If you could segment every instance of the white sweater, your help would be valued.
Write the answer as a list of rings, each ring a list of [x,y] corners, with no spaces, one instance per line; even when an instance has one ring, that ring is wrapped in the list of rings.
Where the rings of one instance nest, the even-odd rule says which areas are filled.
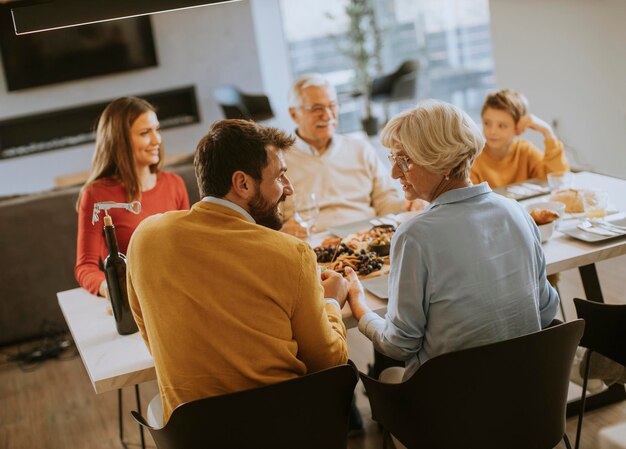
[[[315,193],[320,207],[320,214],[315,226],[320,232],[331,226],[367,219],[390,213],[397,213],[403,209],[405,202],[399,195],[392,183],[389,170],[384,167],[371,144],[365,140],[354,137],[335,134],[328,149],[321,155],[313,148],[297,136],[295,147],[284,153],[287,166],[287,175],[295,189],[295,193]],[[285,204],[284,212],[286,220],[293,215],[293,203],[288,200]]]

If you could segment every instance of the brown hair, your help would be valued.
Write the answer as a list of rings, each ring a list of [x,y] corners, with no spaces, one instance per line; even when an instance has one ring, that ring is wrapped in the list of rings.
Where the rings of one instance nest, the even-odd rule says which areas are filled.
[[[497,91],[489,93],[486,98],[481,113],[481,117],[485,112],[487,108],[489,108],[506,111],[513,117],[515,124],[517,124],[521,117],[527,114],[528,110],[528,102],[524,95],[513,90],[509,89],[502,89]]]
[[[123,184],[126,191],[127,201],[133,201],[141,198],[141,183],[135,166],[131,144],[130,129],[139,116],[147,112],[156,112],[154,106],[142,99],[135,97],[123,97],[115,100],[107,105],[97,122],[95,151],[92,161],[91,171],[88,178],[79,195],[77,203],[78,209],[83,192],[87,186],[104,179],[108,178],[114,182]],[[150,166],[150,170],[153,174],[159,171],[163,163],[163,145],[159,145],[159,162]]]
[[[268,162],[267,153],[268,147],[273,146],[280,151],[287,150],[295,144],[295,138],[276,128],[263,126],[251,121],[235,119],[217,121],[212,124],[207,134],[198,143],[194,159],[196,177],[201,197],[209,195],[221,198],[225,197],[232,187],[232,176],[235,171],[242,171],[258,181],[262,180],[262,172]]]

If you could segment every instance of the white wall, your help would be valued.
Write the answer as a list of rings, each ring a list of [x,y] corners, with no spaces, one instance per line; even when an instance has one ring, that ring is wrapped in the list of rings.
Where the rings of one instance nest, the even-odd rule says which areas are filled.
[[[626,42],[626,0],[490,0],[496,80],[499,87],[510,87],[525,93],[529,99],[532,111],[547,121],[558,120],[557,132],[566,145],[568,156],[575,167],[592,170],[626,179],[626,59],[624,49]]]
[[[158,67],[7,93],[3,75],[0,70],[0,119],[31,114],[102,101],[121,96],[165,90],[192,84],[196,86],[196,92],[202,121],[200,124],[171,129],[163,131],[163,140],[168,154],[193,152],[198,141],[212,121],[222,118],[222,112],[212,98],[212,88],[220,84],[235,84],[247,91],[262,91],[262,84],[249,1],[231,3],[151,16],[159,63]],[[89,170],[94,143],[70,148],[0,161],[0,196],[48,189],[53,187],[56,176]]]
[[[251,4],[254,23],[257,49],[261,63],[261,74],[263,81],[263,91],[270,99],[275,118],[269,125],[276,126],[291,132],[296,128],[288,112],[288,90],[293,80],[290,65],[287,44],[284,37],[282,19],[279,0],[250,0]]]

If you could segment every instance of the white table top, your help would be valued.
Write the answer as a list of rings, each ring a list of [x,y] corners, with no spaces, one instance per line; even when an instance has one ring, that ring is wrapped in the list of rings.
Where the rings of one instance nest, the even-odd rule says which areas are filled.
[[[92,295],[81,287],[71,290],[57,293],[58,300],[62,311],[96,393],[100,393],[156,379],[153,359],[139,333],[126,336],[121,336],[117,333],[113,316],[107,313],[108,300]]]
[[[113,317],[107,313],[107,301],[90,294],[81,288],[71,290],[57,293],[59,303],[96,392],[99,393],[156,379],[154,363],[139,333],[128,336],[121,336],[117,334]],[[556,232],[554,237],[544,244],[548,274],[555,273],[626,254],[626,237],[601,243],[586,243]],[[610,207],[626,212],[626,181],[591,173],[584,172],[575,174],[575,188],[595,188],[608,190]],[[386,311],[386,302],[368,294],[368,301],[371,308],[382,316]],[[343,317],[347,327],[354,327],[356,323],[346,305],[343,311]],[[324,235],[316,236],[321,239]],[[530,201],[540,200],[536,198]]]
[[[156,379],[154,362],[139,332],[131,335],[122,336],[117,333],[113,316],[107,313],[108,301],[93,295],[81,288],[74,289],[57,293],[58,301],[96,393],[101,393]],[[386,312],[386,302],[368,294],[368,302],[371,308],[381,315]],[[343,310],[344,323],[349,328],[357,325],[347,304]]]
[[[626,237],[608,240],[604,242],[590,243],[584,242],[556,231],[554,236],[543,245],[547,266],[547,273],[552,274],[590,264],[626,254]],[[574,173],[574,188],[606,190],[609,194],[609,209],[621,211],[626,211],[626,180],[601,175],[588,172]],[[526,204],[547,199],[549,195],[545,197],[539,197],[521,202]]]

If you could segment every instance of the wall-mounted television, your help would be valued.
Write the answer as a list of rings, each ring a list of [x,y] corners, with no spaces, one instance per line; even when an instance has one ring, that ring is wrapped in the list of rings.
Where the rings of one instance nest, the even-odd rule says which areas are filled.
[[[17,36],[14,32],[10,8],[6,5],[0,5],[0,50],[7,88],[11,91],[84,78],[138,69],[157,65],[157,59],[150,20],[148,16],[113,21]]]

